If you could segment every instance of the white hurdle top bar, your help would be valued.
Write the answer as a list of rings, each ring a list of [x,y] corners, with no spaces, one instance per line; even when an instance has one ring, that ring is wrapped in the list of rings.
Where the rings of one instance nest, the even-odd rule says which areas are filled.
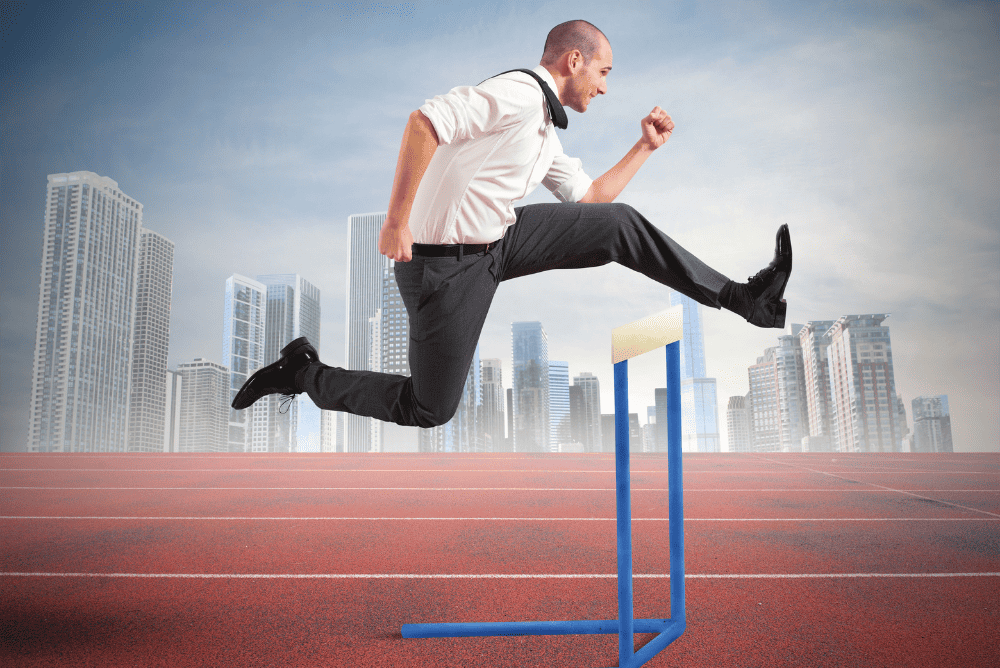
[[[679,305],[612,330],[612,359],[613,365],[680,340],[683,333],[683,306]]]

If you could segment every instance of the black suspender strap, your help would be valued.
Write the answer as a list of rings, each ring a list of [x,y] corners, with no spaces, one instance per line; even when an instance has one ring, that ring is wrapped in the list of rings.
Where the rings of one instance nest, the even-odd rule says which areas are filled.
[[[550,117],[557,128],[566,129],[568,124],[568,119],[565,111],[556,94],[546,82],[535,72],[529,69],[513,69],[494,76],[500,76],[507,73],[518,72],[526,73],[536,80],[540,86],[546,100]]]

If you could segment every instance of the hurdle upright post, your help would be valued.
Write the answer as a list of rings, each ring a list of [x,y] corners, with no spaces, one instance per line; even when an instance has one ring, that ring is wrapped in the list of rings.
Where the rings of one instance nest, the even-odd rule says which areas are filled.
[[[619,634],[619,668],[638,668],[683,634],[686,627],[684,596],[683,511],[679,344],[682,334],[682,307],[678,306],[615,329],[612,333],[612,358],[615,374],[615,446],[619,615],[617,620],[596,620],[404,624],[400,632],[404,638],[458,637],[518,635]],[[665,345],[668,395],[668,458],[669,547],[671,602],[671,618],[634,620],[630,486],[630,465],[627,363],[629,359],[656,349]],[[658,634],[638,651],[634,651],[634,633],[653,633]]]

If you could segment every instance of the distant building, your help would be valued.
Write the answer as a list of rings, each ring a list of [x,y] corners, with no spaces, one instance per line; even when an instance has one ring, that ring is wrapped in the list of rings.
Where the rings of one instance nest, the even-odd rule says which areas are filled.
[[[572,442],[570,419],[569,374],[567,361],[549,361],[549,435],[550,451],[556,452],[561,451],[557,446]]]
[[[166,400],[164,414],[165,414],[162,451],[168,453],[180,452],[180,407],[183,390],[183,376],[176,370],[166,370],[165,375],[165,394]]]
[[[920,396],[911,401],[914,428],[913,451],[918,452],[953,452],[953,444],[947,394],[937,396]]]
[[[670,296],[671,306],[681,305],[683,309],[683,336],[680,345],[682,433],[682,449],[686,452],[717,452],[721,450],[718,423],[717,391],[715,378],[706,378],[704,342],[700,313],[700,304],[679,292],[671,291]]]
[[[727,414],[728,452],[752,452],[752,434],[750,426],[751,415],[746,396],[733,396],[728,399]]]
[[[514,451],[519,452],[549,452],[549,366],[547,337],[540,322],[514,322],[512,326],[512,352],[514,415]]]
[[[828,333],[835,321],[810,321],[799,330],[799,343],[801,348],[803,373],[808,421],[808,445],[803,447],[809,451],[828,451],[832,448],[831,397],[831,388],[829,372],[828,351],[830,340]]]
[[[660,452],[667,452],[669,443],[669,419],[668,404],[669,388],[654,388],[654,400],[656,416],[654,435],[654,443],[655,451]]]
[[[114,180],[86,171],[48,175],[44,218],[36,331],[31,393],[28,403],[27,452],[125,452],[128,436],[138,256],[143,219],[143,205],[121,191]]]
[[[831,418],[836,449],[841,452],[892,452],[900,450],[901,439],[896,432],[895,386],[889,329],[882,325],[888,314],[842,316],[830,329],[829,364],[831,383]]]
[[[380,308],[383,291],[384,270],[391,267],[391,261],[377,250],[379,234],[386,216],[385,212],[350,215],[348,220],[346,325],[346,361],[345,368],[353,370],[371,370],[373,324],[372,319]],[[378,428],[373,428],[373,418],[344,413],[344,436],[343,451],[348,452],[367,452],[379,449],[379,444],[372,442],[373,431],[378,434]]]
[[[754,452],[781,452],[781,428],[778,389],[778,372],[776,354],[776,348],[765,349],[765,354],[757,358],[757,362],[748,368],[749,390],[749,407],[751,414],[752,447]]]
[[[174,243],[159,234],[146,229],[141,231],[135,305],[136,309],[135,328],[133,340],[128,450],[132,452],[163,452],[163,436],[165,427],[167,390],[165,385],[169,344]]]
[[[226,366],[197,357],[193,362],[178,365],[177,372],[182,380],[182,390],[179,405],[179,452],[229,452],[232,444],[230,437],[231,426],[229,405],[231,400],[230,371]]]
[[[584,452],[599,452],[603,450],[602,443],[600,392],[599,380],[592,372],[582,372],[578,375],[573,377],[573,384],[570,388],[570,403],[571,439],[582,444]]]
[[[502,452],[505,438],[505,391],[502,381],[501,359],[490,358],[481,360],[482,405],[480,411],[480,425],[485,452]]]
[[[616,419],[615,414],[601,414],[602,437],[604,452],[615,452],[616,448]],[[643,452],[643,431],[640,425],[637,413],[629,413],[629,446],[630,452]]]
[[[265,353],[266,296],[267,288],[260,282],[235,273],[226,281],[223,324],[223,357],[230,371],[230,395],[227,408],[247,379],[264,365]],[[268,452],[270,405],[268,401],[259,401],[244,410],[230,410],[228,448],[230,452]]]

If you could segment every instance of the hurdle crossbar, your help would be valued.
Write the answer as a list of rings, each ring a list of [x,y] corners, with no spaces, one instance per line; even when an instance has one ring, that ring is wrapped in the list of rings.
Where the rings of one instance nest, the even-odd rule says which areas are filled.
[[[685,609],[683,534],[683,485],[681,447],[680,354],[679,344],[682,334],[682,307],[678,306],[616,329],[612,332],[612,359],[614,366],[617,538],[619,616],[617,620],[596,620],[404,624],[401,631],[403,638],[470,637],[521,635],[619,634],[619,668],[635,668],[644,664],[683,634],[686,626]],[[671,602],[669,619],[634,619],[632,563],[629,425],[627,364],[629,359],[660,347],[665,345],[667,377],[669,545]],[[657,633],[655,637],[638,650],[634,650],[634,633]]]

